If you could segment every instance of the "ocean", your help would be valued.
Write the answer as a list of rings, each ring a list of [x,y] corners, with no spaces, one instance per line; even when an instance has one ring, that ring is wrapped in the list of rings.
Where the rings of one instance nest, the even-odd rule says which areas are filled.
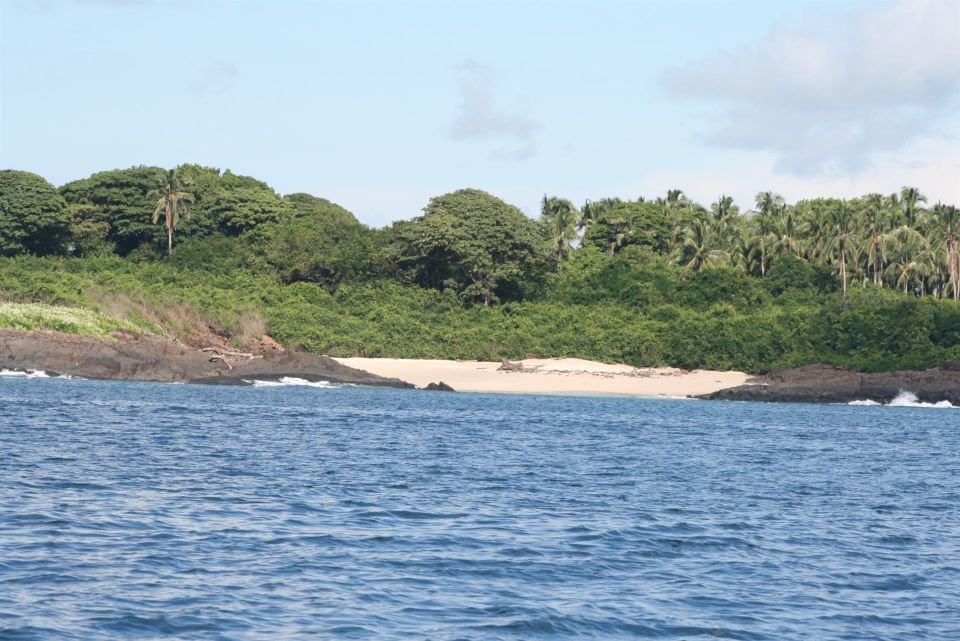
[[[762,640],[960,639],[960,412],[947,408],[762,404],[656,399],[460,394],[352,387],[283,385],[238,388],[2,376],[0,383],[0,639],[124,639],[735,639]]]

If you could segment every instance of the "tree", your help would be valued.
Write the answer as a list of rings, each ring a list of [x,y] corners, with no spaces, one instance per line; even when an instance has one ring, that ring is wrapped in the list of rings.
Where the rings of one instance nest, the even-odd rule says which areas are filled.
[[[106,223],[109,228],[105,241],[113,244],[120,255],[127,255],[144,244],[150,244],[158,238],[155,227],[150,224],[151,215],[157,205],[155,195],[158,184],[163,184],[166,172],[158,167],[139,166],[128,169],[99,172],[87,178],[68,183],[60,188],[60,192],[69,205],[88,205],[92,207],[84,217],[91,223]]]
[[[485,192],[474,189],[462,189],[432,199],[424,210],[424,215],[412,220],[394,224],[394,238],[388,258],[402,274],[423,286],[442,290],[452,286],[463,299],[482,301],[485,306],[502,299],[521,299],[528,290],[541,286],[547,274],[556,264],[552,249],[540,233],[539,226],[515,207]]]
[[[757,233],[750,241],[750,251],[759,255],[759,264],[761,278],[765,275],[769,250],[776,239],[773,233],[773,220],[785,208],[785,203],[782,197],[770,191],[758,193],[755,198],[756,208],[755,212]]]
[[[716,267],[728,265],[730,261],[729,252],[721,248],[721,243],[709,222],[700,220],[695,222],[685,230],[683,243],[678,249],[675,257],[676,261],[690,270],[697,271],[705,267]]]
[[[264,182],[245,176],[235,175],[228,170],[222,175],[219,189],[209,202],[209,216],[218,222],[220,230],[229,235],[242,235],[256,230],[262,226],[276,223],[286,214],[286,206],[277,193]]]
[[[648,247],[659,253],[668,253],[673,230],[669,219],[662,206],[649,202],[616,202],[598,213],[584,238],[583,245],[592,245],[613,255],[628,246],[635,245]]]
[[[884,271],[887,258],[887,250],[890,240],[889,232],[891,221],[884,197],[879,194],[868,194],[861,202],[862,212],[865,218],[865,250],[867,262],[867,268],[872,271],[872,279],[874,284],[883,285],[882,275]]]
[[[727,242],[732,240],[737,226],[739,214],[739,208],[735,205],[732,196],[721,195],[716,203],[712,203],[710,211],[714,230],[717,235],[722,241]]]
[[[597,201],[586,200],[581,210],[581,214],[578,228],[581,233],[581,238],[585,239],[590,229],[594,223],[603,218],[604,214],[614,206],[623,202],[618,198],[605,198]]]
[[[918,228],[919,216],[923,213],[923,209],[918,206],[918,203],[926,203],[927,199],[917,188],[906,186],[901,189],[900,196],[900,200],[902,207],[903,218],[904,224],[912,228]]]
[[[577,229],[580,223],[580,213],[569,200],[544,196],[541,205],[541,222],[544,232],[557,255],[558,261],[568,258],[574,249],[570,243],[578,238]]]
[[[954,300],[960,299],[960,210],[955,206],[948,206],[938,202],[931,210],[933,228],[937,237],[937,243],[944,253],[946,265]]]
[[[263,229],[267,240],[264,246],[266,261],[276,269],[285,283],[304,281],[334,286],[345,279],[357,276],[369,266],[371,261],[373,232],[362,224],[347,210],[324,199],[301,193],[283,197],[288,210],[278,222]]]
[[[842,291],[846,295],[847,285],[847,264],[856,249],[857,237],[854,228],[854,217],[851,209],[846,202],[841,201],[830,211],[830,219],[828,252],[837,258],[839,265],[839,273],[842,285]]]
[[[173,240],[173,233],[179,221],[181,210],[185,218],[190,216],[186,204],[194,202],[194,198],[192,194],[180,190],[180,184],[176,174],[176,170],[172,169],[167,172],[164,182],[160,186],[160,197],[152,215],[152,223],[157,225],[160,215],[164,214],[164,223],[167,230],[167,250],[168,256],[172,256]]]
[[[8,256],[24,253],[41,255],[66,253],[70,232],[71,216],[66,203],[53,186],[40,176],[27,172],[3,169],[0,173],[0,254]]]

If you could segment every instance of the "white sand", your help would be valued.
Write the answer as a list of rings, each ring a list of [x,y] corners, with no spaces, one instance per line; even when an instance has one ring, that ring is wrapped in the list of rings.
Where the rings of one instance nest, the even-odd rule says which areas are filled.
[[[577,359],[529,359],[522,361],[524,371],[497,371],[501,363],[470,361],[427,360],[367,358],[337,358],[340,363],[382,376],[399,378],[421,387],[433,382],[444,382],[458,391],[473,392],[647,396],[689,396],[703,394],[745,383],[749,375],[741,372],[724,372],[697,370],[690,372],[669,368],[636,368],[626,365],[613,365]]]

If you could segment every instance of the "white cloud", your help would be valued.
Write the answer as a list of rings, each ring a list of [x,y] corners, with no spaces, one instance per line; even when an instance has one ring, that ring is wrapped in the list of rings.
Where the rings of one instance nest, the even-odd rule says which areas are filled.
[[[755,48],[742,48],[668,70],[661,75],[661,84],[674,96],[717,103],[723,108],[722,123],[706,139],[717,147],[773,152],[776,172],[797,175],[856,175],[874,166],[880,153],[896,151],[921,138],[944,136],[960,103],[960,3],[955,0],[902,0],[868,8],[853,14],[826,18],[811,29],[773,28]]]
[[[849,198],[871,193],[891,194],[906,185],[918,187],[933,203],[940,201],[951,204],[960,204],[960,149],[951,141],[923,139],[909,144],[901,151],[877,153],[875,167],[855,175],[830,177],[786,175],[777,172],[775,155],[770,153],[750,154],[724,152],[724,162],[715,162],[712,167],[696,169],[688,168],[657,171],[647,175],[641,182],[625,186],[619,191],[625,194],[643,194],[650,198],[665,194],[668,189],[681,187],[690,198],[705,205],[716,200],[721,193],[731,195],[744,211],[754,206],[756,192],[771,190],[784,196],[788,202],[817,197],[834,197]]]
[[[522,160],[534,156],[536,152],[535,135],[540,126],[535,120],[520,113],[504,110],[496,105],[494,99],[495,76],[492,68],[469,59],[457,67],[460,72],[459,86],[460,106],[450,128],[450,135],[455,140],[477,139],[494,140],[503,144],[493,152],[494,159],[507,160]]]

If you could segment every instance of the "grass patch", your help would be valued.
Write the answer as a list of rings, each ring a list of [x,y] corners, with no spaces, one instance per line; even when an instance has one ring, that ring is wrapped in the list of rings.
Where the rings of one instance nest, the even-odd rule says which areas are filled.
[[[111,331],[119,331],[140,332],[139,328],[130,322],[98,313],[88,309],[35,303],[0,302],[0,328],[8,328],[28,331],[44,329],[73,334],[107,337]]]

